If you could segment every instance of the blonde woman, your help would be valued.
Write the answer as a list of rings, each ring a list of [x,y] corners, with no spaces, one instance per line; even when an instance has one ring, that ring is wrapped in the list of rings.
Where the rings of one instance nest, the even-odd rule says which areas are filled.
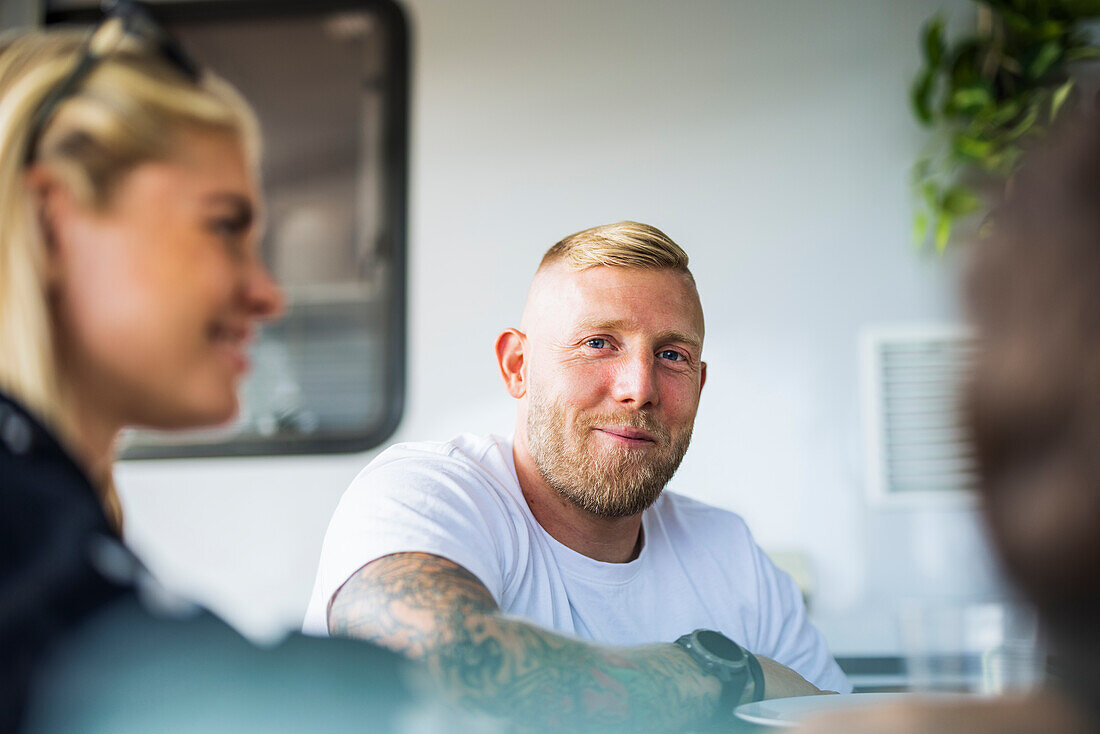
[[[262,206],[256,180],[259,146],[256,119],[230,85],[193,65],[135,3],[120,2],[91,34],[65,31],[25,32],[0,43],[0,729],[94,731],[359,729],[368,715],[374,730],[385,729],[407,696],[395,659],[368,646],[295,638],[272,650],[258,651],[210,616],[197,612],[187,622],[147,610],[149,605],[181,609],[148,576],[121,543],[122,519],[111,476],[115,440],[123,427],[136,425],[170,429],[223,423],[236,414],[238,382],[248,369],[248,346],[257,322],[279,315],[283,297],[262,263],[257,248]]]

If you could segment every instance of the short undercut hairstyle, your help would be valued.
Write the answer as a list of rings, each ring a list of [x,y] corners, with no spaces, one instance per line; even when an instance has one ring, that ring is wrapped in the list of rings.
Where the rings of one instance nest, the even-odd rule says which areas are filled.
[[[562,261],[572,270],[579,271],[599,266],[670,270],[682,273],[694,282],[688,267],[688,257],[684,250],[660,230],[652,226],[632,221],[624,221],[616,223],[598,226],[569,235],[551,247],[542,258],[539,269]]]

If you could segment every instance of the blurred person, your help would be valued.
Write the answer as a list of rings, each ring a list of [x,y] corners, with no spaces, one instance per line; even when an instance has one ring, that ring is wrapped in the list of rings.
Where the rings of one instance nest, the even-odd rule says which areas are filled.
[[[758,547],[741,517],[664,490],[687,449],[705,378],[703,312],[685,252],[657,228],[623,221],[575,233],[549,249],[535,274],[519,329],[505,329],[494,345],[506,390],[519,402],[514,437],[463,435],[447,443],[402,443],[382,453],[354,480],[329,524],[305,631],[367,639],[427,662],[451,689],[473,705],[550,727],[592,726],[598,730],[676,731],[729,720],[740,701],[851,689],[809,620],[798,588]]]
[[[1100,731],[1100,119],[1093,115],[1071,121],[1052,133],[1049,143],[1033,152],[1009,184],[1005,198],[994,214],[992,236],[976,244],[966,293],[979,347],[966,394],[965,415],[977,463],[984,518],[1007,575],[1036,608],[1050,655],[1047,681],[1036,691],[979,701],[923,702],[824,717],[799,730],[808,733],[936,734],[1002,732],[1021,734],[1072,734]]]
[[[224,423],[237,414],[237,384],[248,369],[247,350],[257,322],[279,315],[284,300],[257,253],[262,204],[257,184],[259,134],[252,110],[225,81],[194,66],[137,4],[119,1],[93,33],[63,30],[17,32],[0,38],[0,730],[108,732],[360,730],[397,729],[413,700],[404,677],[411,665],[392,653],[361,643],[326,641],[294,636],[272,649],[258,650],[222,623],[159,587],[121,541],[122,517],[111,474],[118,431],[129,425],[173,429]]]

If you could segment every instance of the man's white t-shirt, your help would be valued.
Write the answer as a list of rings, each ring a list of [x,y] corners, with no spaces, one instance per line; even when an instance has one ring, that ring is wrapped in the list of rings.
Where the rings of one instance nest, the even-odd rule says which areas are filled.
[[[369,561],[398,552],[422,552],[438,555],[464,567],[481,581],[505,613],[526,618],[541,626],[604,644],[625,645],[671,641],[697,628],[718,630],[751,651],[779,661],[823,689],[846,692],[852,688],[828,652],[821,634],[809,623],[801,596],[792,578],[775,567],[755,543],[744,521],[737,515],[667,491],[642,515],[643,545],[637,558],[627,563],[604,563],[584,556],[559,543],[538,524],[523,497],[515,471],[511,439],[465,434],[447,443],[404,443],[385,450],[356,477],[338,505],[325,537],[316,581],[303,629],[310,634],[327,635],[326,613],[329,600],[344,582]]]

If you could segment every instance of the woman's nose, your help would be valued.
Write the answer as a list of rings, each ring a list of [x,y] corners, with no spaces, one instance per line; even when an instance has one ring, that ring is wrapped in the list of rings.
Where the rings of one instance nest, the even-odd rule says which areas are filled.
[[[260,320],[271,320],[279,318],[284,312],[286,303],[284,293],[267,268],[260,260],[255,259],[250,269],[246,285],[246,296],[249,313]]]

